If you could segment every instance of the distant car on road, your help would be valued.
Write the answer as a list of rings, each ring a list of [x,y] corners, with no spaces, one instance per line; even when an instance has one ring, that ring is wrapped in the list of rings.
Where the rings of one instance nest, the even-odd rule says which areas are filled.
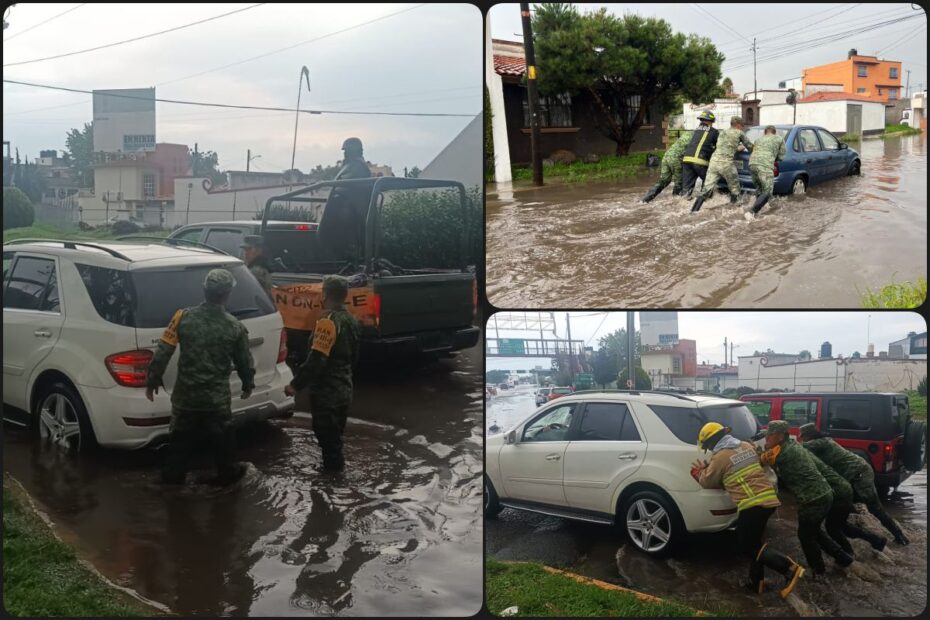
[[[551,387],[544,387],[536,390],[535,397],[535,403],[537,407],[540,406],[549,400],[549,395],[552,389]]]
[[[557,399],[557,398],[572,394],[575,391],[570,387],[553,387],[550,391],[547,396],[547,400],[550,401]]]
[[[726,491],[719,489],[704,489],[690,476],[691,463],[701,455],[696,446],[699,429],[707,422],[714,421],[730,427],[735,438],[751,440],[760,427],[744,402],[716,397],[641,391],[588,391],[562,397],[547,404],[503,433],[486,438],[485,516],[492,519],[505,507],[623,528],[635,549],[656,556],[668,554],[692,532],[716,532],[728,528],[737,517],[737,510]]]
[[[775,165],[774,195],[804,194],[808,187],[839,178],[861,174],[861,162],[859,153],[838,139],[829,131],[821,127],[809,125],[775,125],[777,134],[786,141],[786,157]],[[737,153],[735,160],[742,190],[754,191],[749,165],[750,153],[743,151]],[[746,130],[747,137],[753,142],[763,135],[764,126],[755,126]],[[717,189],[725,188],[725,184],[722,180]]]

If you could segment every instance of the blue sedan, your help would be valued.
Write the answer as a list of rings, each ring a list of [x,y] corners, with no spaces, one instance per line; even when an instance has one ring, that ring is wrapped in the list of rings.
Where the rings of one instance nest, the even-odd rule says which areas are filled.
[[[830,132],[822,127],[806,125],[775,125],[776,133],[786,141],[786,157],[776,164],[774,191],[775,195],[803,194],[809,186],[845,176],[858,175],[862,166],[858,152],[839,140]],[[735,162],[743,191],[755,191],[749,168],[749,153],[744,151],[736,153]],[[753,142],[763,135],[764,127],[756,126],[746,130],[747,137]],[[723,189],[726,183],[720,183],[717,189]]]

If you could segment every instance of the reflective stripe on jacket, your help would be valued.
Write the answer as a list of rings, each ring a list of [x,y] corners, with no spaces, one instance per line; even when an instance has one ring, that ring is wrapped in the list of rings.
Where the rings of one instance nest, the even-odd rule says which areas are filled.
[[[716,143],[718,135],[718,130],[709,125],[701,125],[694,131],[690,142],[685,151],[685,155],[682,160],[683,163],[690,163],[704,166],[708,165],[710,157],[716,148]]]
[[[723,448],[713,455],[707,468],[702,471],[699,482],[703,488],[724,488],[740,511],[757,506],[776,507],[780,505],[775,489],[765,474],[753,445],[747,442],[741,442],[738,448]]]

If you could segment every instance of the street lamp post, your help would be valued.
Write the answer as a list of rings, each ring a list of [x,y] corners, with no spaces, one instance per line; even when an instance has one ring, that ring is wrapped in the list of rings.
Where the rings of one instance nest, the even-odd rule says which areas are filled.
[[[296,146],[299,117],[300,109],[299,111],[301,92],[301,88],[305,75],[306,79],[308,93],[310,92],[309,71],[306,66],[302,66],[299,78],[297,103],[295,115],[295,124],[293,146],[292,151],[291,168],[293,171],[295,163]]]

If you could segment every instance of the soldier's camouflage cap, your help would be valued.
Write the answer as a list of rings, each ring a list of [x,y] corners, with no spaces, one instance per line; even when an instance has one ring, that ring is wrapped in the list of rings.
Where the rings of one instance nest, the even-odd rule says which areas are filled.
[[[744,121],[742,117],[738,116],[735,116],[731,118],[731,124],[736,123],[740,124],[744,124]]]
[[[800,437],[805,438],[814,435],[816,432],[816,425],[813,423],[807,423],[799,427],[799,433]]]
[[[330,292],[334,293],[338,296],[345,297],[348,291],[348,281],[344,277],[337,275],[325,275],[322,281],[322,290],[325,292]]]
[[[766,436],[781,433],[788,435],[790,426],[787,421],[781,420],[775,420],[769,422],[766,432]]]
[[[237,284],[232,274],[226,269],[217,268],[209,271],[205,278],[203,285],[205,291],[220,293],[229,291]]]
[[[240,246],[240,248],[253,247],[261,248],[264,247],[264,240],[262,236],[258,235],[247,235],[243,238],[243,242]]]

